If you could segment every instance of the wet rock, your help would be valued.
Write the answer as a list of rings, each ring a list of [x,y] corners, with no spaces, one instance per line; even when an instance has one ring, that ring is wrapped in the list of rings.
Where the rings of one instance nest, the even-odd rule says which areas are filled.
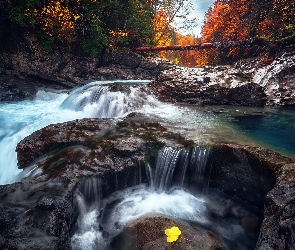
[[[136,165],[138,161],[144,161],[145,157],[144,155],[150,144],[154,144],[154,147],[162,147],[164,144],[174,146],[188,145],[193,142],[184,139],[184,138],[169,131],[158,123],[151,123],[147,122],[140,115],[132,114],[125,119],[116,123],[111,119],[84,119],[58,124],[48,126],[23,139],[18,145],[16,150],[18,155],[18,164],[20,168],[24,168],[43,155],[47,154],[46,159],[41,159],[38,164],[43,167],[43,172],[47,173],[52,171],[58,174],[56,171],[62,173],[66,166],[72,165],[75,169],[82,164],[83,169],[111,169],[121,169],[125,164]],[[130,158],[131,154],[134,158]]]
[[[37,203],[37,208],[42,209],[40,210],[49,211],[54,210],[56,207],[56,201],[55,196],[45,195],[47,196],[43,196],[41,200]]]
[[[257,59],[250,62],[245,61],[233,66],[225,66],[198,68],[171,67],[165,70],[149,84],[153,92],[162,100],[172,102],[187,103],[199,105],[207,104],[208,105],[233,105],[256,106],[272,105],[283,106],[295,106],[295,94],[294,73],[295,57],[294,53],[287,53],[271,61],[269,65],[264,65]]]
[[[111,244],[113,249],[130,250],[144,249],[149,250],[168,249],[166,250],[180,249],[189,250],[193,249],[212,250],[214,249],[225,250],[229,248],[222,239],[210,232],[203,229],[199,229],[189,225],[164,217],[145,217],[147,218],[142,218],[135,221],[125,228],[121,234],[115,238]],[[174,226],[179,227],[181,234],[175,242],[168,243],[166,239],[165,230]]]
[[[279,172],[278,178],[275,186],[267,195],[265,201],[265,217],[261,227],[259,238],[256,249],[293,249],[295,244],[295,236],[294,232],[295,224],[295,183],[294,179],[295,175],[295,164],[293,163],[291,164],[287,164],[282,167]]]
[[[64,245],[64,249],[71,249],[69,240],[69,236],[62,238],[61,232],[72,227],[75,217],[74,209],[75,205],[73,201],[74,191],[77,185],[75,181],[67,180],[61,183],[57,181],[53,182],[47,178],[44,178],[21,183],[16,183],[8,185],[0,186],[0,198],[1,202],[0,211],[0,220],[1,224],[0,235],[6,239],[3,244],[3,249],[62,249],[58,246]]]
[[[229,145],[225,144],[211,148],[210,157],[208,165],[211,166],[207,171],[210,176],[209,183],[209,187],[218,189],[231,196],[236,197],[262,209],[264,205],[264,198],[267,194],[274,186],[276,181],[278,169],[282,168],[286,164],[293,162],[290,158],[282,156],[272,151],[265,149],[247,146]]]
[[[78,216],[77,202],[75,197],[89,188],[91,183],[99,179],[101,184],[100,196],[105,197],[120,189],[147,182],[146,162],[154,166],[159,150],[165,145],[176,149],[191,148],[194,144],[178,134],[173,133],[158,123],[152,123],[144,115],[133,113],[118,122],[112,119],[84,119],[50,125],[33,133],[18,144],[17,151],[20,168],[26,168],[32,163],[39,167],[42,171],[38,176],[25,178],[21,182],[0,186],[0,242],[6,249],[38,249],[64,249],[70,249],[70,235]],[[292,249],[294,241],[294,181],[294,163],[291,159],[262,148],[227,144],[217,144],[210,147],[208,165],[204,173],[204,191],[208,187],[234,198],[242,201],[259,215],[264,208],[264,219],[260,232],[257,249],[276,249],[282,246],[286,249]],[[192,241],[179,241],[183,249],[201,249],[208,246],[219,245],[220,241],[210,233],[184,225],[186,237]],[[242,227],[250,234],[255,233],[260,225],[260,218],[251,217],[238,206],[224,204],[223,208],[214,209],[216,215],[226,216],[233,214],[240,218]],[[136,229],[148,227],[156,234],[147,233],[151,240],[151,249],[159,249],[159,244],[167,244],[164,237],[157,237],[160,233],[156,223],[149,220],[143,220],[143,224],[138,223],[125,230],[134,230],[140,238],[129,238],[142,245],[150,243],[149,239]],[[192,191],[200,191],[197,180],[192,173],[188,172],[188,181],[183,184]],[[85,196],[86,201],[90,203],[98,199],[97,189]]]
[[[52,46],[52,51],[44,51],[40,46],[34,33],[28,30],[18,30],[15,28],[8,31],[0,22],[0,36],[6,35],[6,39],[0,40],[0,75],[1,87],[0,101],[15,101],[29,99],[33,98],[38,89],[46,88],[67,90],[74,87],[80,86],[86,82],[98,80],[133,79],[151,79],[158,75],[162,70],[172,64],[165,61],[142,56],[129,50],[114,51],[104,54],[99,58],[90,58],[80,52],[64,47],[60,47],[56,44]],[[30,91],[24,88],[30,88]]]

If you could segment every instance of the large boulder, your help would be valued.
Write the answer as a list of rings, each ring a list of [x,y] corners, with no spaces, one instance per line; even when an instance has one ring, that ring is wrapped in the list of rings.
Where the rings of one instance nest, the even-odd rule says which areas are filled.
[[[175,66],[164,71],[149,85],[155,94],[161,99],[165,101],[194,104],[199,105],[228,105],[261,106],[266,105],[267,97],[264,92],[264,88],[255,83],[251,83],[248,74],[242,74],[237,70],[229,66],[225,66],[213,68],[208,67],[204,68],[184,68]]]
[[[286,53],[273,60],[264,63],[265,59],[246,60],[242,60],[234,66],[222,66],[199,68],[170,67],[165,70],[151,82],[150,86],[154,93],[161,99],[165,101],[196,104],[199,105],[207,104],[211,105],[233,105],[256,106],[272,105],[283,106],[295,106],[295,77],[294,73],[295,61],[295,57],[294,53]]]
[[[176,250],[180,249],[187,250],[195,249],[210,250],[227,250],[229,248],[224,241],[210,231],[196,228],[188,224],[185,224],[167,217],[159,216],[157,217],[147,217],[141,218],[133,222],[124,229],[123,232],[116,237],[111,244],[113,249],[132,250],[142,249],[151,250],[165,249],[168,250]],[[173,227],[176,226],[181,230],[181,234],[175,242],[167,242],[165,230]]]

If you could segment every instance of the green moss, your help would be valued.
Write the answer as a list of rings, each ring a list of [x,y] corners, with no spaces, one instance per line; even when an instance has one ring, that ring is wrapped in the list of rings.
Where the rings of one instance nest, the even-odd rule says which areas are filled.
[[[147,164],[151,167],[155,167],[159,151],[164,145],[163,143],[159,143],[149,142],[146,147],[145,154],[145,161],[144,159],[145,164]]]
[[[74,148],[69,148],[53,153],[53,156],[50,157],[43,162],[42,162],[37,165],[42,168],[43,172],[50,175],[51,176],[56,176],[61,174],[66,168],[68,166],[72,164],[79,164],[81,158],[85,156],[84,152],[80,149]]]
[[[193,140],[189,140],[184,137],[180,135],[178,139],[178,143],[182,144],[185,148],[189,150],[190,149],[194,146],[195,146],[195,142]]]
[[[151,142],[156,142],[158,139],[157,135],[154,135],[156,134],[150,131],[147,131],[142,133],[138,136],[141,138],[146,141]]]

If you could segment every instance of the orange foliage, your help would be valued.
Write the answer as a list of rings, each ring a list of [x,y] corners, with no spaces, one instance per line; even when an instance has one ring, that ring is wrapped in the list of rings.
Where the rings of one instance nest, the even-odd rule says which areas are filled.
[[[250,0],[217,0],[214,4],[212,8],[210,8],[205,18],[201,33],[202,35],[202,42],[220,42],[239,41],[247,39],[249,36],[250,28],[247,21],[246,23],[244,17],[247,13],[251,2]],[[198,54],[196,58],[196,64],[199,66],[203,66],[209,64],[216,64],[220,59],[220,57],[218,49],[212,49],[204,51],[194,53]],[[226,59],[227,58],[236,58],[239,54],[246,53],[238,48],[232,48],[224,55]]]
[[[247,12],[250,2],[249,0],[238,0],[240,1],[232,0],[226,1],[216,1],[214,5],[207,14],[204,25],[202,28],[202,38],[203,42],[223,42],[244,40],[248,36],[249,32],[249,28],[247,24],[243,18]]]
[[[167,46],[172,45],[172,39],[169,27],[169,18],[167,14],[164,10],[159,10],[154,16],[153,24],[155,33],[154,39],[153,40],[154,44],[161,46]],[[159,56],[163,58],[168,58],[168,56],[166,52],[165,51],[161,51],[160,53],[159,51]]]
[[[40,10],[35,9],[34,12],[35,18],[36,16],[35,22],[41,25],[42,29],[44,30],[47,35],[52,36],[56,35],[58,37],[70,41],[75,39],[75,21],[81,17],[77,14],[73,13],[70,9],[62,4],[64,0],[57,1],[51,0],[48,5],[44,7]]]

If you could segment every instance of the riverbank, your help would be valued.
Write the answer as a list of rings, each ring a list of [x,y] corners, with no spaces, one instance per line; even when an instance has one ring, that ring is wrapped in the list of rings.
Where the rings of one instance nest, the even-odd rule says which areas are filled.
[[[154,94],[164,101],[183,103],[188,103],[198,105],[231,105],[254,106],[295,106],[295,52],[283,54],[274,60],[266,62],[263,58],[254,58],[246,60],[242,60],[235,64],[222,66],[198,68],[186,68],[175,66],[163,71],[150,85],[153,90]]]
[[[10,41],[6,41],[0,52],[0,77],[1,87],[0,101],[8,102],[29,99],[33,99],[39,89],[53,89],[57,91],[68,91],[73,88],[80,86],[92,81],[102,80],[147,79],[152,81],[149,87],[156,96],[163,101],[175,103],[187,103],[197,105],[231,105],[254,106],[282,106],[289,107],[295,106],[295,52],[287,52],[274,59],[254,58],[239,61],[233,65],[207,66],[203,68],[188,68],[175,65],[168,61],[155,57],[147,57],[128,50],[114,51],[104,55],[100,58],[90,58],[77,55],[68,50],[57,48],[53,51],[47,53],[34,43],[34,34],[26,33],[18,39],[23,42],[15,46],[8,46]]]

